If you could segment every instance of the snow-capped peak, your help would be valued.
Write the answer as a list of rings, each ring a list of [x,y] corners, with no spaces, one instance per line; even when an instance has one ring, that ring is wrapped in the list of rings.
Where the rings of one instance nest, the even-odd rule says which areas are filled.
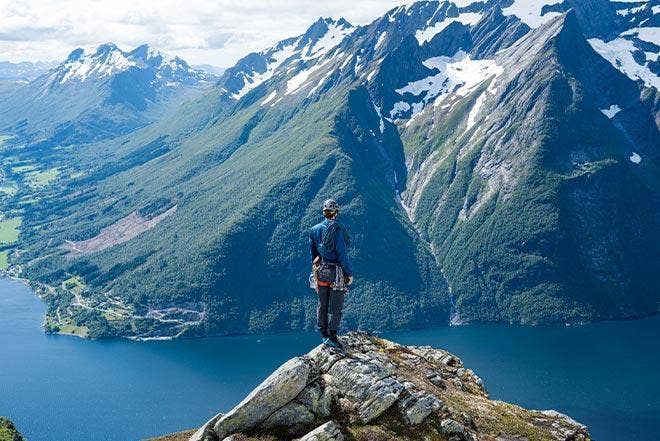
[[[116,73],[137,65],[135,61],[131,59],[113,43],[106,43],[92,50],[79,48],[73,51],[62,65],[58,69],[62,75],[59,81],[60,84],[75,80],[84,81],[91,76],[101,78],[112,75]]]
[[[207,75],[190,68],[186,62],[180,58],[166,55],[145,44],[138,47],[129,52],[123,51],[112,43],[106,43],[95,48],[87,49],[79,48],[71,52],[69,56],[54,72],[51,84],[63,84],[71,82],[84,82],[90,79],[103,79],[132,68],[143,69],[152,69],[157,79],[165,81],[166,85],[173,86],[185,83],[191,83],[207,79]]]
[[[281,41],[274,46],[261,52],[249,55],[243,59],[227,73],[227,82],[232,82],[238,86],[234,88],[226,86],[233,99],[239,99],[264,82],[270,79],[283,64],[289,60],[300,60],[308,62],[319,60],[335,48],[349,35],[357,28],[344,19],[320,18],[303,34],[297,37]]]
[[[331,18],[320,18],[300,39],[299,43],[302,59],[312,59],[317,58],[325,54],[335,47],[339,45],[344,38],[352,33],[356,28],[342,18],[336,21]]]

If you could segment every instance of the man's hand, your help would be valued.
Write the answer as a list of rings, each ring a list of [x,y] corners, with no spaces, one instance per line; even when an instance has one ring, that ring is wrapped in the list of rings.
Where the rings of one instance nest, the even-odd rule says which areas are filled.
[[[346,282],[346,285],[351,285],[353,282],[353,277],[351,276],[349,276]]]

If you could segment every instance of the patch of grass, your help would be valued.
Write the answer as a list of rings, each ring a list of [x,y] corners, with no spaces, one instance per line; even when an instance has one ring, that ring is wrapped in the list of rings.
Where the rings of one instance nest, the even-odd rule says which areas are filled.
[[[22,221],[22,217],[16,217],[14,218],[8,219],[0,221],[0,244],[10,244],[16,242],[18,238],[20,232],[19,228]]]
[[[63,287],[68,290],[75,292],[78,294],[84,289],[85,285],[83,281],[80,277],[76,276],[73,276],[63,282]]]
[[[4,147],[4,145],[6,142],[8,140],[13,138],[13,136],[0,134],[0,148]]]
[[[78,326],[71,324],[65,324],[60,327],[59,333],[62,334],[74,335],[83,337],[87,337],[89,334],[89,328],[85,326]]]
[[[35,171],[37,169],[35,165],[30,164],[26,164],[26,165],[15,166],[11,168],[11,172],[18,174],[23,174]]]
[[[162,437],[150,438],[144,441],[186,441],[194,434],[196,430],[187,431],[179,432],[163,436]]]
[[[1,253],[0,251],[0,270],[5,270],[8,268],[9,264],[8,259],[8,255],[6,251],[2,251]]]
[[[40,197],[25,196],[19,201],[19,205],[29,205],[34,204],[40,201]]]
[[[31,172],[27,174],[28,178],[28,183],[32,188],[36,188],[45,187],[58,178],[60,174],[60,170],[57,168],[53,168],[43,171],[39,171]]]
[[[12,196],[16,194],[18,190],[17,186],[14,182],[8,181],[0,185],[0,194],[3,194],[8,196]]]

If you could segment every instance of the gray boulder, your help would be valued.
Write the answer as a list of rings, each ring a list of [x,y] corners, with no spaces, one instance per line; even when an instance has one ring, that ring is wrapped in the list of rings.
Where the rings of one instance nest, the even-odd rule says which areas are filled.
[[[343,441],[344,437],[342,433],[339,425],[333,421],[329,421],[310,432],[305,435],[297,441]]]
[[[397,404],[406,422],[411,425],[419,425],[433,412],[442,408],[443,403],[439,398],[434,395],[420,391],[419,391],[408,394],[406,398],[399,400]]]
[[[453,436],[463,436],[466,430],[464,425],[452,419],[448,418],[441,421],[441,429],[443,434],[450,437]]]
[[[298,426],[311,423],[315,420],[315,415],[304,405],[298,402],[291,402],[277,410],[273,413],[261,424],[261,428],[268,429],[278,427],[289,427],[294,428]]]
[[[389,361],[373,359],[366,356],[352,358],[346,358],[336,361],[328,373],[332,381],[332,385],[343,395],[347,397],[357,406],[359,417],[363,423],[367,423],[378,417],[397,401],[404,389],[403,384],[394,377],[395,366]]]
[[[258,426],[276,411],[295,399],[307,385],[316,375],[309,360],[303,357],[298,357],[288,361],[279,368],[250,393],[246,398],[227,414],[223,416],[215,423],[214,428],[217,437],[221,439],[230,434],[254,428]]]
[[[225,414],[219,413],[208,421],[199,429],[192,435],[189,441],[213,441],[217,440],[217,435],[215,434],[214,427],[215,423]]]

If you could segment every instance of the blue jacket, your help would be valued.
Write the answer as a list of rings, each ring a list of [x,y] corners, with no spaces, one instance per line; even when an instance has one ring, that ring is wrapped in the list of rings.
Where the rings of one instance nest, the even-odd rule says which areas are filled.
[[[346,276],[352,276],[352,268],[347,255],[346,246],[343,234],[339,233],[335,235],[335,245],[334,249],[330,250],[320,246],[323,236],[330,222],[327,219],[311,228],[309,240],[312,262],[318,255],[326,262],[339,264],[344,272]]]

